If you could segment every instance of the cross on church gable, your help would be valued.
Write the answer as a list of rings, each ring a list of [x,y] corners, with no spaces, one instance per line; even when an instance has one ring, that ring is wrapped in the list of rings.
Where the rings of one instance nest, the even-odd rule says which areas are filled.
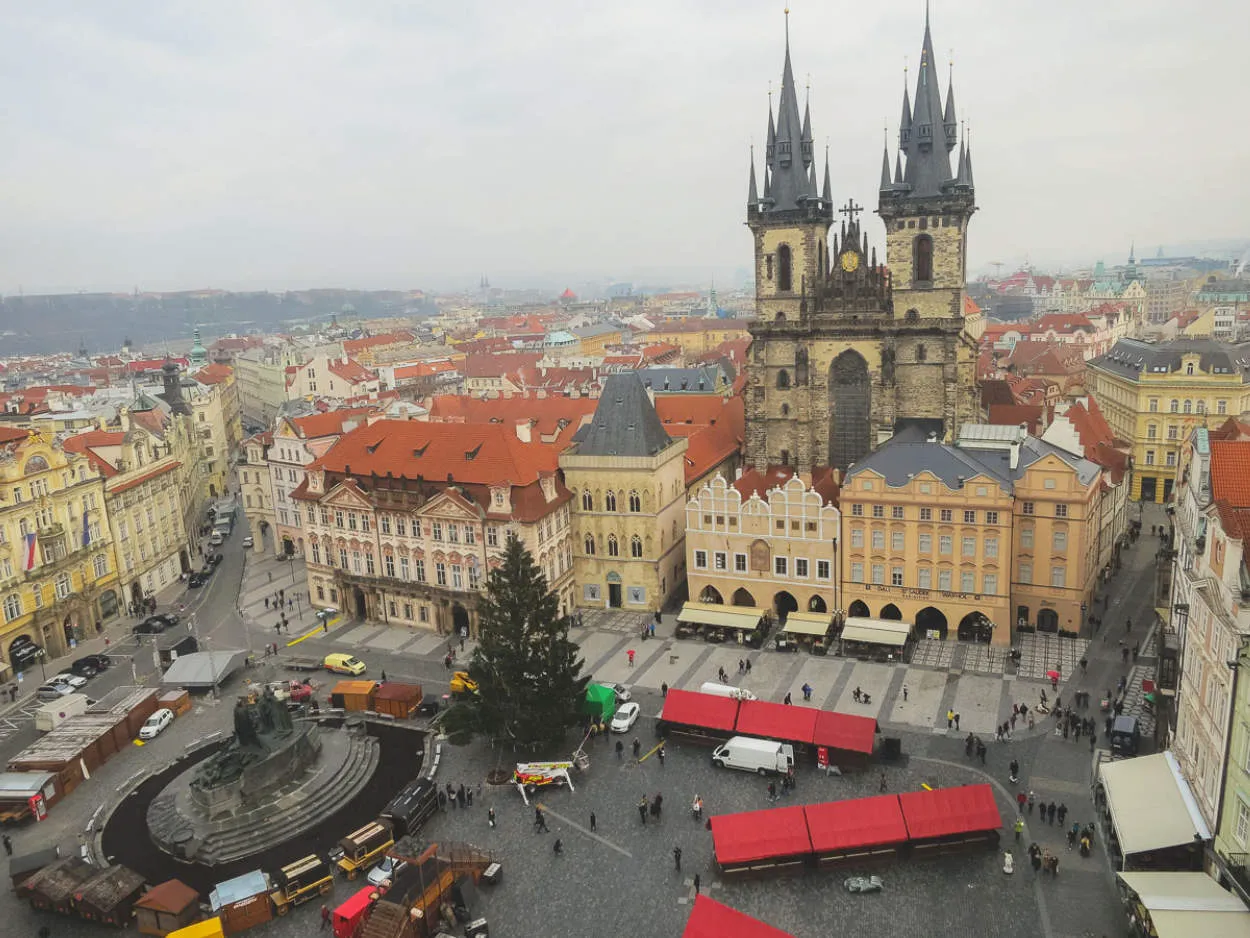
[[[856,204],[853,198],[848,200],[847,205],[838,211],[847,216],[850,221],[854,222],[856,219],[856,215],[863,211],[863,207]]]

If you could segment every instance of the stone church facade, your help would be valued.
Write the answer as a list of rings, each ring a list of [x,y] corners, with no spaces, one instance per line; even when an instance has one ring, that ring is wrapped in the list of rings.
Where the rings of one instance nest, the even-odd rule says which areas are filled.
[[[806,474],[821,465],[844,470],[904,426],[951,440],[962,423],[980,419],[975,374],[978,340],[984,327],[979,311],[965,297],[968,222],[976,208],[970,151],[959,141],[952,86],[941,101],[929,27],[926,22],[914,107],[905,90],[898,156],[891,174],[888,147],[883,161],[877,213],[886,225],[886,259],[880,264],[857,220],[862,209],[851,201],[835,213],[827,162],[822,186],[817,185],[809,109],[800,116],[788,42],[777,114],[770,107],[763,189],[759,188],[752,158],[746,221],[754,239],[756,311],[746,393],[747,462],[758,469],[785,463]],[[829,234],[838,213],[843,217],[831,243]],[[951,152],[959,146],[957,169],[951,170]]]

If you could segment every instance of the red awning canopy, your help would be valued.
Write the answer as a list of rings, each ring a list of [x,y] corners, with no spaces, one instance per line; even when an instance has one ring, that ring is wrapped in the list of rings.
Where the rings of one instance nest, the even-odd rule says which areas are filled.
[[[905,842],[909,835],[896,794],[888,794],[846,801],[829,802],[804,806],[813,849],[818,853],[822,853]]]
[[[660,720],[672,723],[726,731],[733,731],[738,712],[739,703],[736,699],[695,692],[673,689],[665,697]]]
[[[739,734],[805,744],[811,741],[820,711],[813,708],[792,706],[757,700],[746,700],[741,703],[735,730]]]
[[[694,907],[683,934],[683,938],[748,938],[793,938],[789,934],[748,916],[703,895],[698,895],[695,900]]]
[[[808,854],[812,851],[803,806],[785,808],[712,816],[711,823],[715,857],[721,865]]]
[[[813,734],[811,738],[814,745],[871,755],[874,749],[875,735],[877,731],[877,722],[875,718],[821,710],[816,711],[817,715]]]
[[[989,783],[951,788],[901,793],[898,797],[910,839],[920,840],[973,832],[996,830],[1002,826],[1000,812]]]

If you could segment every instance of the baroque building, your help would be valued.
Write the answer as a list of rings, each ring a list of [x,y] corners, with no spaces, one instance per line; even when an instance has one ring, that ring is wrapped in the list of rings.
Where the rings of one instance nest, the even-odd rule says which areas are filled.
[[[857,220],[861,208],[851,200],[840,211],[845,217],[831,245],[828,237],[834,214],[827,157],[823,185],[818,188],[809,106],[800,113],[787,38],[778,111],[770,107],[763,189],[759,189],[752,157],[746,220],[754,238],[756,307],[746,401],[748,461],[760,472],[775,464],[792,465],[802,474],[825,464],[844,470],[892,435],[899,426],[916,423],[943,437],[952,437],[962,423],[978,420],[974,368],[982,319],[965,294],[967,230],[975,205],[971,157],[966,144],[960,144],[952,85],[943,104],[927,19],[914,104],[905,89],[897,158],[891,174],[888,147],[883,157],[878,211],[886,227],[886,260],[880,264]],[[950,157],[957,145],[960,153],[953,172]]]

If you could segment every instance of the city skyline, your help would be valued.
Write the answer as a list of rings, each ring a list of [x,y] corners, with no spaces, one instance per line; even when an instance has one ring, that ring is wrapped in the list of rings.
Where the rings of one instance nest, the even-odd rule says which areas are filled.
[[[566,2],[507,12],[476,3],[435,13],[391,7],[366,13],[320,4],[258,6],[228,3],[194,14],[145,11],[142,21],[55,6],[1,13],[9,86],[23,89],[9,116],[13,143],[0,158],[10,180],[0,258],[0,291],[283,289],[318,286],[459,288],[487,272],[495,282],[732,278],[750,262],[744,222],[749,146],[761,165],[769,87],[779,91],[785,27],[781,7],[643,4],[584,13]],[[969,271],[1028,258],[1040,265],[1123,261],[1132,243],[1148,257],[1162,244],[1242,236],[1237,210],[1246,195],[1235,161],[1250,133],[1221,116],[1235,111],[1234,31],[1209,29],[1212,18],[1194,14],[1178,22],[1164,3],[1109,3],[1096,20],[1067,0],[1039,10],[1006,10],[980,2],[934,4],[933,27],[943,85],[953,47],[959,112],[973,130],[980,210],[973,222]],[[925,14],[919,1],[876,11],[795,5],[788,19],[800,100],[810,98],[819,171],[828,139],[834,200],[875,205],[883,126],[894,154],[905,58],[915,81]],[[881,246],[880,222],[865,224],[871,243]],[[1009,36],[1031,41],[1008,51]]]

